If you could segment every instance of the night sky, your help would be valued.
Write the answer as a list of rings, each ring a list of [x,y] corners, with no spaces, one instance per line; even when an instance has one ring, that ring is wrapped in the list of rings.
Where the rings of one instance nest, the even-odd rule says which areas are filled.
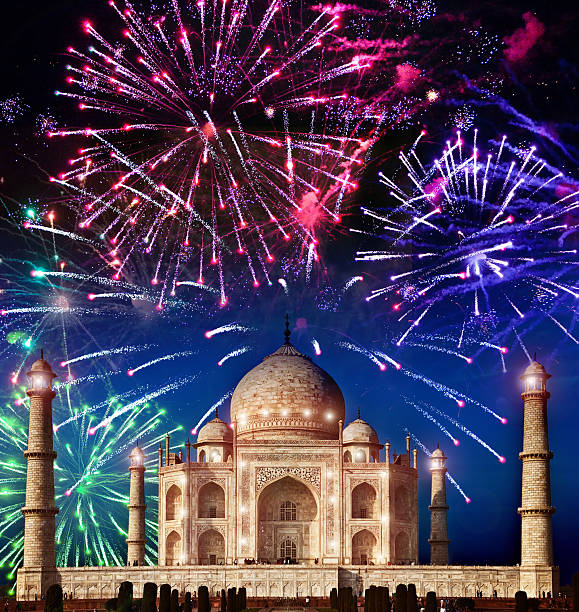
[[[21,228],[27,208],[56,211],[58,228],[74,232],[79,218],[59,202],[62,194],[47,179],[62,170],[77,143],[62,139],[46,139],[38,121],[50,114],[57,126],[79,126],[85,120],[70,101],[52,94],[64,84],[67,45],[85,46],[82,23],[87,18],[108,33],[118,30],[105,0],[24,2],[5,5],[0,23],[2,118],[0,122],[0,196],[4,205],[0,241],[2,308],[43,304],[59,295],[73,308],[69,314],[23,315],[16,323],[1,321],[3,404],[14,403],[9,377],[24,362],[27,366],[42,345],[62,381],[67,374],[60,361],[115,347],[147,347],[79,362],[73,366],[74,377],[108,373],[98,381],[75,387],[73,401],[94,406],[109,396],[140,388],[142,392],[191,377],[154,401],[166,411],[165,428],[184,427],[173,435],[174,444],[182,444],[207,409],[233,388],[245,372],[283,343],[283,316],[288,312],[292,322],[292,342],[334,377],[345,395],[347,420],[355,419],[357,409],[398,452],[402,452],[407,429],[431,451],[439,442],[448,457],[448,470],[471,500],[470,504],[447,482],[451,562],[455,564],[515,564],[519,559],[520,517],[515,513],[520,501],[522,426],[521,375],[528,362],[503,312],[498,314],[498,327],[488,334],[508,348],[504,367],[497,350],[478,350],[472,366],[451,355],[417,347],[395,347],[393,340],[403,329],[384,300],[364,300],[400,267],[392,262],[354,262],[355,251],[376,246],[371,236],[347,232],[365,226],[360,206],[384,210],[384,189],[378,185],[377,171],[392,176],[398,166],[397,154],[424,130],[425,159],[434,156],[452,134],[457,117],[473,116],[462,124],[467,139],[477,125],[483,142],[505,134],[522,148],[530,143],[577,188],[578,173],[576,36],[579,14],[552,2],[439,2],[436,14],[396,36],[397,20],[365,24],[365,13],[382,11],[387,3],[359,0],[345,17],[344,40],[357,41],[360,35],[375,39],[413,38],[408,56],[375,62],[363,91],[370,100],[389,105],[409,95],[395,64],[411,63],[422,71],[420,90],[437,89],[440,97],[430,106],[411,104],[410,116],[384,130],[359,178],[359,189],[349,198],[341,227],[324,233],[320,248],[322,265],[307,282],[299,266],[287,264],[288,292],[277,282],[254,290],[246,270],[235,260],[228,269],[229,306],[217,309],[215,296],[184,288],[179,303],[158,313],[151,302],[129,297],[87,302],[86,294],[106,290],[89,280],[51,281],[29,277],[31,269],[50,269],[53,248],[70,271],[105,274],[103,259],[78,241],[34,235]],[[548,318],[532,311],[523,341],[551,373],[549,412],[552,480],[554,549],[564,585],[578,569],[579,534],[575,510],[579,500],[575,439],[579,424],[575,389],[578,351],[577,303],[567,299],[556,314],[567,326],[568,336]],[[476,400],[463,407],[426,384],[389,367],[383,373],[371,359],[344,346],[347,342],[393,355],[404,367]],[[437,310],[421,331],[426,335],[456,334],[471,299],[464,294]],[[430,483],[426,455],[419,453],[420,561],[428,561]],[[442,410],[488,444],[505,463],[451,423],[434,415],[461,443],[456,448],[440,428],[410,406],[408,399]],[[127,268],[126,281],[149,288],[153,263],[138,255]],[[218,335],[208,340],[203,332],[234,322],[251,331]],[[180,353],[128,378],[125,371],[146,361]],[[32,346],[25,347],[9,338],[11,330],[31,334],[36,329]],[[7,117],[5,101],[16,96],[23,107],[16,117]],[[364,278],[344,292],[343,287],[356,274]],[[509,420],[504,426],[480,404]],[[219,366],[218,361],[237,348],[243,350]],[[63,427],[56,445],[70,442]],[[322,355],[314,356],[313,339],[318,340]],[[2,457],[19,454],[4,445]],[[566,242],[577,248],[577,233]],[[1,544],[15,532],[1,533]],[[400,2],[405,7],[431,3]],[[61,393],[56,401],[66,404],[66,394]]]

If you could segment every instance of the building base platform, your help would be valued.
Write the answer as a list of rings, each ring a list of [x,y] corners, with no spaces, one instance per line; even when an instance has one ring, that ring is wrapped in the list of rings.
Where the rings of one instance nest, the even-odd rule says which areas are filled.
[[[434,591],[440,597],[474,597],[478,591],[485,597],[513,597],[517,590],[524,590],[530,598],[546,594],[557,595],[559,590],[559,568],[543,566],[516,567],[508,566],[476,566],[366,565],[360,566],[312,565],[251,565],[196,566],[91,567],[57,568],[49,570],[19,569],[17,580],[17,600],[30,601],[42,598],[51,584],[59,583],[67,596],[76,599],[107,599],[116,597],[121,581],[133,582],[135,599],[141,597],[145,582],[168,583],[181,593],[198,591],[199,586],[206,585],[214,596],[223,588],[246,587],[248,597],[290,598],[310,596],[328,596],[332,588],[351,586],[356,594],[361,594],[371,585],[388,586],[392,594],[399,583],[415,583],[418,596],[425,596],[428,591]]]

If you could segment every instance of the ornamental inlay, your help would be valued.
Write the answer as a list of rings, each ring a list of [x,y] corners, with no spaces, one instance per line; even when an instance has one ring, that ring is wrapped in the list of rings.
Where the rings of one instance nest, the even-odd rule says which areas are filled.
[[[375,536],[377,541],[379,540],[379,527],[372,525],[367,525],[363,526],[359,525],[350,525],[350,538],[352,538],[355,534],[360,532],[366,530],[370,532]]]
[[[379,484],[378,480],[376,480],[365,478],[356,478],[354,479],[350,479],[349,483],[351,492],[357,485],[363,484],[368,484],[374,488],[377,493],[379,489]]]
[[[227,479],[223,478],[203,477],[197,479],[198,488],[200,488],[206,484],[210,483],[214,483],[218,485],[225,490],[226,486],[226,480]]]
[[[321,471],[319,467],[258,467],[256,470],[256,491],[259,491],[270,482],[285,476],[293,476],[309,483],[320,493],[321,481]]]

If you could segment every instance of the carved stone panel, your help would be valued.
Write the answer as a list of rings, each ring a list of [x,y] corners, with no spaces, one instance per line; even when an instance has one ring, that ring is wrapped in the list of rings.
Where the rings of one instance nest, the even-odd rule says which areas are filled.
[[[311,484],[318,493],[320,493],[321,483],[321,471],[319,467],[284,467],[279,466],[275,467],[258,467],[256,470],[256,493],[270,482],[285,476],[292,476],[307,482]]]

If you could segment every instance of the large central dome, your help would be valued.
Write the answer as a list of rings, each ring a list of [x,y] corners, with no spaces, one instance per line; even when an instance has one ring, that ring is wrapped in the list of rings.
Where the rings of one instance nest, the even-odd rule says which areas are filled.
[[[286,343],[246,374],[236,387],[231,400],[231,421],[235,423],[238,439],[338,439],[338,420],[344,420],[345,414],[344,399],[339,387],[330,375],[297,350],[289,342],[289,332],[286,332]]]

